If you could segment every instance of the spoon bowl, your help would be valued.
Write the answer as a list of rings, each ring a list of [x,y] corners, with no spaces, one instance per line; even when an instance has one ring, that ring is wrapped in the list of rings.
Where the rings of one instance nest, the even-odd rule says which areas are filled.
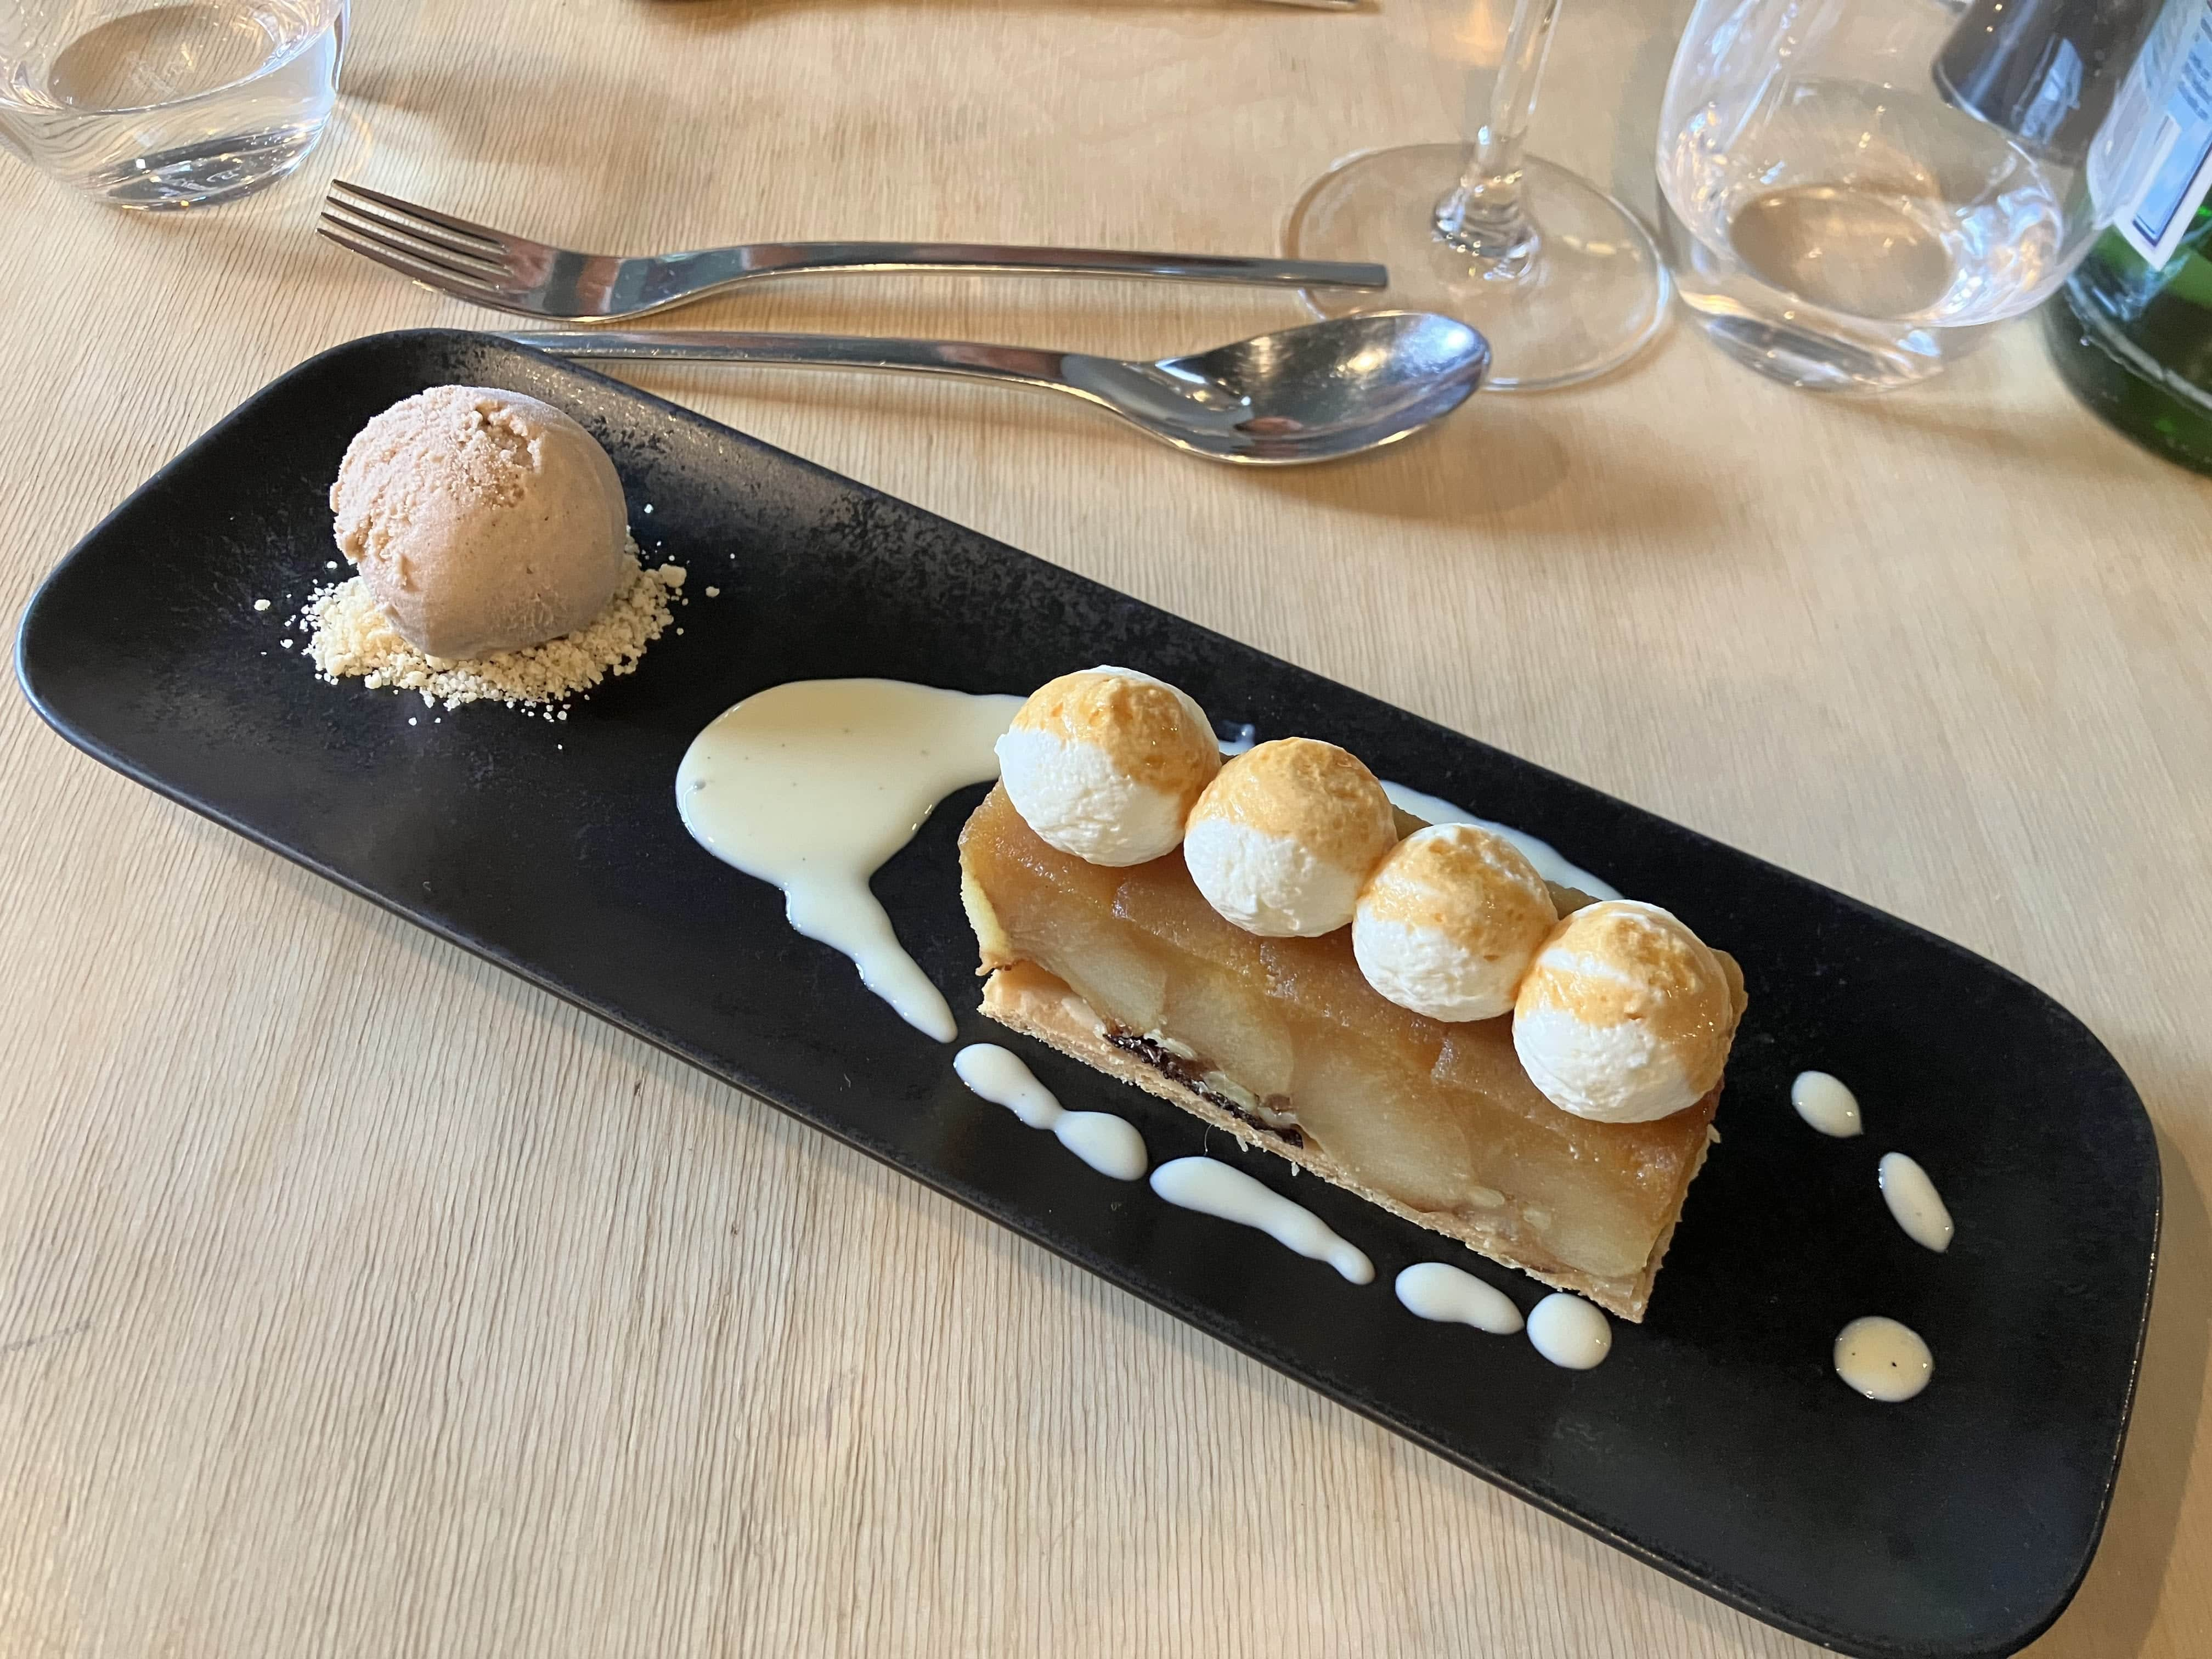
[[[1245,464],[1297,465],[1337,458],[1400,439],[1455,409],[1476,389],[1490,362],[1486,342],[1467,325],[1434,313],[1384,313],[1335,319],[1260,336],[1195,355],[1142,364],[1071,354],[1062,358],[1072,386],[1153,435],[1187,452]]]
[[[506,337],[555,356],[580,358],[712,361],[953,374],[1049,389],[1081,398],[1184,453],[1238,464],[1279,465],[1333,460],[1395,441],[1448,414],[1475,392],[1490,366],[1490,350],[1483,337],[1462,323],[1431,313],[1381,313],[1331,319],[1261,335],[1197,354],[1146,362],[994,344],[806,335],[693,331],[601,331],[512,334]]]

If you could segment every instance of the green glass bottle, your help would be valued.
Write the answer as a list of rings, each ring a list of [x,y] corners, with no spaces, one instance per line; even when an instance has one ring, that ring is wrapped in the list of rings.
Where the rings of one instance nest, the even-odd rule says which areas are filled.
[[[2153,270],[2118,231],[2107,231],[2043,312],[2052,361],[2076,394],[2112,425],[2185,466],[2212,475],[2212,204],[2198,209],[2179,248],[2163,269]]]

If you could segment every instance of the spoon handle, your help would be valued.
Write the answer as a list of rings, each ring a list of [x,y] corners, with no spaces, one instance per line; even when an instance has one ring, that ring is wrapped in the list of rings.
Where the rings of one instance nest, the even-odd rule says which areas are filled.
[[[1000,344],[799,333],[717,331],[586,331],[507,333],[503,337],[558,357],[715,362],[949,374],[1069,390],[1062,352]]]

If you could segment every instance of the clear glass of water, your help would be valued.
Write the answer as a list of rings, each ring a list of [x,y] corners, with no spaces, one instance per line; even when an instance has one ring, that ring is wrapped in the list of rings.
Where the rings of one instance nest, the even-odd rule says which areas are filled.
[[[173,208],[213,202],[250,191],[291,172],[319,141],[335,102],[348,0],[183,0],[145,6],[137,0],[0,0],[0,143],[42,171],[104,200],[129,208]]]
[[[1939,0],[1700,0],[1678,50],[1664,100],[1657,149],[1663,247],[1685,302],[1717,346],[1747,365],[1796,386],[1876,392],[1924,380],[1977,341],[1982,327],[2033,308],[2052,292],[2089,246],[2098,226],[2076,147],[2038,141],[2051,133],[2032,97],[2019,101],[2019,116],[1994,120],[1972,112],[1942,70],[1983,27]],[[2037,11],[2031,3],[1990,9],[1991,17]],[[2053,97],[2073,96],[2054,79]]]

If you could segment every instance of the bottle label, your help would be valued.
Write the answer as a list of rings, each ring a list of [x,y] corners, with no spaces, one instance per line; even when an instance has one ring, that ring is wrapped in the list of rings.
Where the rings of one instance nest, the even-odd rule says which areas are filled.
[[[2151,267],[2162,267],[2175,252],[2212,186],[2212,0],[2171,0],[2147,40],[2088,160],[2091,198]]]

